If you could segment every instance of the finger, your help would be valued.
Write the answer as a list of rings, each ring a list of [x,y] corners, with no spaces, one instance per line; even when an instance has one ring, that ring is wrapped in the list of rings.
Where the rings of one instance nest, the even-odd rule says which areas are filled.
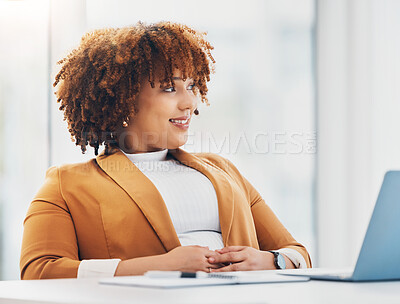
[[[222,267],[221,265],[215,264],[211,264],[206,262],[203,267],[203,268],[199,270],[205,272],[209,273]]]
[[[216,257],[220,255],[220,254],[216,252],[211,250],[207,250],[205,254],[206,257],[208,258],[212,257]]]
[[[225,247],[221,249],[216,250],[217,252],[221,254],[229,252],[237,252],[243,250],[247,248],[247,246],[228,246],[226,247]]]
[[[209,268],[213,269],[217,269],[225,266],[222,264],[215,264],[207,263],[206,267]]]
[[[219,268],[223,266],[222,264],[214,263],[210,263],[209,258],[209,257],[205,257],[205,262],[204,260],[206,267]]]
[[[246,268],[245,263],[235,263],[227,266],[216,269],[211,269],[211,272],[224,272],[241,271],[246,270]]]
[[[208,258],[208,262],[213,263],[234,263],[241,262],[247,258],[247,257],[244,253],[239,251],[240,252],[230,252],[222,254],[218,256],[215,256]]]

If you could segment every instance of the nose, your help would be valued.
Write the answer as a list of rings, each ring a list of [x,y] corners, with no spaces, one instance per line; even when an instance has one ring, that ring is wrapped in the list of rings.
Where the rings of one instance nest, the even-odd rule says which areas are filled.
[[[191,91],[187,90],[183,90],[179,97],[179,99],[178,106],[180,110],[184,111],[188,109],[190,110],[190,113],[193,113],[197,106],[197,98]]]

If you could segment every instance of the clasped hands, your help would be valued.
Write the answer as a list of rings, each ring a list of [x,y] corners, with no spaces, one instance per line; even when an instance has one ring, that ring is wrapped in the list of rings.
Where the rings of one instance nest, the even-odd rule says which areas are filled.
[[[217,272],[238,271],[259,270],[276,269],[273,260],[273,254],[267,251],[262,251],[251,247],[243,246],[229,246],[218,250],[212,251],[208,247],[198,246],[181,246],[172,250],[167,254],[173,261],[176,270],[192,272],[194,271]]]

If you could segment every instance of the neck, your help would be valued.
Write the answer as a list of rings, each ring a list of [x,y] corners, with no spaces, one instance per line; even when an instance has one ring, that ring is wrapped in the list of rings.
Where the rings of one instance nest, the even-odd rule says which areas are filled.
[[[133,154],[148,153],[161,151],[167,149],[165,148],[155,148],[137,149],[131,149],[127,147],[120,147],[118,148],[127,154]]]

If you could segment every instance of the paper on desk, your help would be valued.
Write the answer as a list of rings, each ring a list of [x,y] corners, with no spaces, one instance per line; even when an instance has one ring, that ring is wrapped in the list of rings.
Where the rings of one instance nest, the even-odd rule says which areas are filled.
[[[301,282],[308,281],[309,277],[300,277],[282,276],[273,271],[248,271],[244,272],[229,272],[223,273],[235,276],[235,279],[205,278],[151,278],[144,276],[131,276],[107,278],[98,280],[100,284],[105,284],[127,286],[147,287],[154,288],[181,288],[185,287],[208,286],[224,285],[245,284],[295,282]]]

